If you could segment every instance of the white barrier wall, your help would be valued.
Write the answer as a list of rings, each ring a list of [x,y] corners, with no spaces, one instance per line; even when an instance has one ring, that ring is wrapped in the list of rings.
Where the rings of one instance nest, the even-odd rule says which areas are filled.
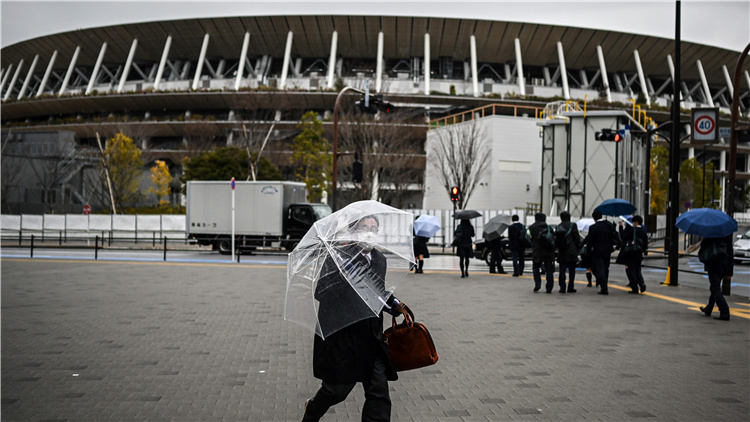
[[[0,215],[0,228],[3,236],[34,235],[56,237],[62,234],[67,238],[86,238],[95,236],[119,238],[142,239],[163,238],[186,239],[185,215],[92,215],[70,214],[60,215],[56,214],[34,215],[24,214],[22,215]]]

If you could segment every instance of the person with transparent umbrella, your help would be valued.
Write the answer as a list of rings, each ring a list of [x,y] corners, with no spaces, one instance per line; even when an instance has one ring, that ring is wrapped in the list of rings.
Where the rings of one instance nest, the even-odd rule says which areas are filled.
[[[397,316],[402,305],[392,293],[396,282],[405,272],[395,272],[395,277],[387,277],[387,258],[401,258],[413,263],[414,259],[411,238],[413,216],[374,201],[360,201],[316,222],[289,257],[287,277],[287,294],[285,306],[285,318],[315,331],[313,346],[313,375],[322,381],[321,386],[312,398],[305,402],[303,421],[317,421],[333,406],[345,400],[357,383],[362,382],[365,394],[365,401],[362,411],[362,420],[390,420],[391,404],[387,383],[398,379],[383,337],[383,310]]]

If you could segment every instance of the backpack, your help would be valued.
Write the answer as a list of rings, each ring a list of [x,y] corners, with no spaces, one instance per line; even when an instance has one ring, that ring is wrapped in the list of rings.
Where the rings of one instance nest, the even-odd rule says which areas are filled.
[[[537,242],[540,247],[546,250],[551,251],[555,250],[555,245],[554,227],[548,225],[546,228],[542,229],[542,231],[538,234],[537,238]]]
[[[579,248],[580,238],[576,240],[572,229],[574,223],[571,223],[566,231],[562,225],[557,227],[556,236],[557,243],[557,247],[561,250],[568,249],[572,246],[575,246],[576,252]]]
[[[701,247],[699,254],[699,261],[705,264],[709,264],[719,262],[723,259],[726,259],[728,256],[726,244],[723,242],[712,242],[705,247]]]

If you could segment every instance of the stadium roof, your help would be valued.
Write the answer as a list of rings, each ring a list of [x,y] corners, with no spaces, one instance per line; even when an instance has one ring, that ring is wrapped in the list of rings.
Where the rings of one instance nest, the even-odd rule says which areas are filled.
[[[125,64],[134,37],[139,39],[135,62],[159,62],[167,35],[173,36],[169,57],[196,60],[205,34],[211,35],[207,57],[239,57],[245,31],[250,34],[249,54],[282,57],[288,31],[294,32],[292,54],[298,57],[323,58],[329,55],[333,30],[338,31],[338,54],[346,58],[376,58],[378,31],[384,32],[384,58],[389,59],[406,59],[424,54],[424,34],[429,32],[432,58],[451,57],[458,62],[470,58],[469,41],[471,34],[476,36],[478,62],[483,63],[504,63],[515,61],[514,38],[520,39],[524,66],[542,66],[559,63],[556,42],[561,41],[564,50],[567,69],[598,69],[596,46],[601,45],[609,72],[636,72],[633,51],[638,49],[645,75],[669,77],[666,55],[674,55],[674,40],[627,33],[552,25],[470,19],[377,16],[249,16],[159,21],[84,29],[35,38],[2,49],[3,66],[25,60],[28,64],[37,53],[39,57],[38,69],[45,69],[54,51],[59,51],[54,68],[61,72],[67,67],[77,46],[81,47],[78,66],[94,66],[103,42],[107,43],[105,63]],[[709,84],[725,85],[722,64],[733,73],[739,52],[688,42],[682,42],[682,79],[700,79],[696,61],[701,60]],[[746,69],[750,67],[750,61],[746,61]]]

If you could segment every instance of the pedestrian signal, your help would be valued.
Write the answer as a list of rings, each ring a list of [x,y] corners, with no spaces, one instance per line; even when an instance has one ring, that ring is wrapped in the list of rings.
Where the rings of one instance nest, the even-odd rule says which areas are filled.
[[[454,186],[455,187],[451,187],[449,192],[450,194],[450,198],[452,202],[458,202],[459,198],[460,191],[458,187]]]

